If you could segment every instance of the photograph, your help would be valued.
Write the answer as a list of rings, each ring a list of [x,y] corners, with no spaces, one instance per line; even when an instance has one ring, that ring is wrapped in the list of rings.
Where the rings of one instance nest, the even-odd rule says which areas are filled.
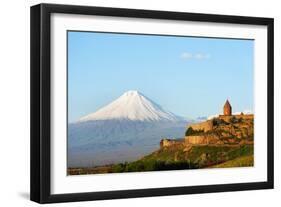
[[[274,189],[274,18],[248,14],[234,15],[228,12],[194,13],[188,10],[184,11],[163,10],[155,8],[156,10],[126,7],[54,4],[37,4],[30,8],[30,154],[30,200],[40,203],[53,203],[179,195]]]
[[[147,34],[120,33],[93,31],[83,31],[67,30],[67,175],[76,175],[156,171],[179,170],[193,170],[217,168],[254,167],[254,39],[225,38]]]

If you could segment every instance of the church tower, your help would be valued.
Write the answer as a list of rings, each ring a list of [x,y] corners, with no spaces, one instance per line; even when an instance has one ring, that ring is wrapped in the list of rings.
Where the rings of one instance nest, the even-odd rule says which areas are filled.
[[[223,114],[226,116],[231,116],[232,114],[232,108],[228,100],[227,100],[223,108]]]

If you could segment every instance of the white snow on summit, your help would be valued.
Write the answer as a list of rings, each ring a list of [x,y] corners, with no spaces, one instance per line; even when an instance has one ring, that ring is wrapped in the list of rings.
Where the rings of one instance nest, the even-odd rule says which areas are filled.
[[[87,115],[79,119],[79,122],[89,121],[100,120],[121,119],[120,120],[124,119],[136,121],[136,120],[143,121],[182,121],[182,118],[175,115],[162,109],[162,107],[155,103],[151,100],[139,92],[134,90],[125,92],[122,96],[117,99],[104,107],[93,113]]]

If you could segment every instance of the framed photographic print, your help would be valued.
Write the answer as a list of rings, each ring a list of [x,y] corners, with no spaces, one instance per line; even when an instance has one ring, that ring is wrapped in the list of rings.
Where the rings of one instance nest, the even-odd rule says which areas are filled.
[[[41,4],[31,7],[31,200],[42,203],[94,200],[231,191],[273,188],[273,18],[250,17],[112,8],[46,4]]]

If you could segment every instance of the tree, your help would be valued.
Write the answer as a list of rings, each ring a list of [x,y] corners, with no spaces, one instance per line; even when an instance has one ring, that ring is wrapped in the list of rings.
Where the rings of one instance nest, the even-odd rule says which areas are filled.
[[[194,129],[193,131],[192,127],[190,127],[186,130],[185,135],[185,136],[189,136],[194,134]]]

